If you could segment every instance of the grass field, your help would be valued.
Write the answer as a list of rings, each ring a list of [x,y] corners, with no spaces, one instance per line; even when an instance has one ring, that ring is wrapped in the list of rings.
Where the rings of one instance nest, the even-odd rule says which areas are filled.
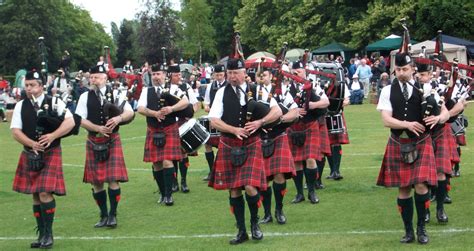
[[[438,225],[435,219],[427,227],[431,242],[426,246],[415,244],[403,245],[398,242],[403,233],[403,225],[396,206],[397,190],[377,187],[375,183],[389,133],[388,129],[382,127],[380,116],[373,105],[349,106],[346,110],[346,116],[351,144],[342,147],[344,152],[341,168],[344,179],[340,181],[323,181],[326,188],[317,192],[322,202],[313,205],[306,201],[297,205],[289,204],[295,193],[293,181],[288,182],[288,192],[283,206],[289,222],[285,225],[271,224],[262,226],[265,237],[261,242],[250,241],[237,247],[228,246],[228,240],[235,235],[234,219],[229,210],[227,191],[215,191],[200,179],[209,171],[201,148],[199,157],[191,157],[191,164],[188,175],[189,194],[174,193],[175,204],[172,208],[156,204],[159,195],[151,173],[150,165],[142,162],[145,130],[145,120],[139,114],[133,123],[120,129],[130,182],[122,184],[122,198],[118,210],[118,229],[93,229],[93,225],[98,219],[98,209],[91,195],[90,185],[82,183],[83,167],[85,156],[85,133],[63,140],[63,159],[67,196],[57,197],[57,210],[54,227],[56,249],[103,250],[196,249],[206,250],[225,249],[305,250],[314,249],[334,250],[349,249],[358,250],[440,249],[465,250],[474,248],[474,204],[472,195],[473,173],[472,140],[474,136],[473,127],[468,128],[468,146],[463,148],[461,177],[452,180],[453,189],[450,193],[454,203],[445,207],[449,216],[449,224],[444,226]],[[31,240],[35,239],[34,222],[31,210],[31,196],[16,193],[11,190],[12,183],[21,147],[11,136],[8,123],[0,123],[0,207],[0,250],[12,250],[27,249]],[[474,118],[474,109],[470,108],[465,113],[470,118]],[[326,165],[324,177],[329,173]],[[249,226],[248,209],[246,220]]]

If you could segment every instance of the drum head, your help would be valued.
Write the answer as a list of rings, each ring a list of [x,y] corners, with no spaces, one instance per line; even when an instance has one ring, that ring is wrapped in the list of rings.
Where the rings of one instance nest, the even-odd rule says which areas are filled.
[[[193,128],[193,127],[196,123],[196,121],[195,119],[191,119],[189,120],[179,127],[179,134],[181,138],[186,132],[187,132]]]

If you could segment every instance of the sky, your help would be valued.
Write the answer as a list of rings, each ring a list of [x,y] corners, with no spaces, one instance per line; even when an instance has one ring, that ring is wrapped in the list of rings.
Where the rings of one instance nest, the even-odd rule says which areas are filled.
[[[111,34],[111,28],[110,23],[115,22],[119,28],[120,24],[123,19],[133,19],[138,12],[143,8],[144,4],[143,5],[144,0],[119,0],[121,1],[113,0],[70,0],[73,4],[78,6],[90,12],[92,19],[100,23],[104,26],[107,33]],[[180,0],[169,0],[172,4],[173,9],[180,9]]]

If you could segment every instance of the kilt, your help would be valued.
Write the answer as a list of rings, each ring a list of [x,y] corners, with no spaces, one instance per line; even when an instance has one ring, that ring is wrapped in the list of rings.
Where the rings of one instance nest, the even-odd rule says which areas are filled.
[[[350,142],[349,140],[347,127],[346,123],[343,112],[342,114],[342,118],[344,127],[344,132],[342,133],[335,134],[329,133],[329,137],[330,145],[336,145],[349,144]]]
[[[257,188],[260,190],[267,190],[267,185],[265,171],[261,149],[261,141],[259,136],[252,136],[246,139],[241,140],[224,136],[221,136],[219,144],[217,156],[210,177],[208,186],[218,190],[241,188],[244,189],[244,186],[249,185]],[[246,161],[241,167],[234,167],[231,162],[231,148],[235,146],[247,146],[247,152],[248,156]]]
[[[303,121],[299,121],[295,123],[287,130],[290,149],[292,153],[294,161],[303,161],[309,159],[313,159],[322,160],[323,156],[319,150],[320,140],[319,125],[317,121],[307,123],[301,122]],[[304,146],[297,146],[292,144],[290,133],[294,131],[305,131],[306,136],[306,140]]]
[[[181,149],[181,144],[179,134],[179,127],[177,123],[173,124],[163,128],[156,128],[148,127],[147,130],[144,151],[143,162],[160,162],[166,160],[181,160],[184,156]],[[158,148],[153,142],[153,134],[158,132],[164,132],[166,135],[166,142],[164,148]]]
[[[286,134],[287,133],[283,133],[274,138],[274,151],[273,155],[268,158],[263,158],[264,165],[265,169],[265,173],[268,181],[273,180],[274,175],[279,173],[284,174],[285,178],[289,179],[296,175],[295,167],[293,158],[289,146],[288,138]]]
[[[456,148],[452,149],[452,146],[449,140],[453,136],[449,133],[451,132],[451,127],[446,123],[443,127],[433,131],[431,136],[433,145],[437,173],[443,173],[447,175],[452,175],[452,153],[453,149],[456,153]]]
[[[320,138],[320,148],[319,146],[320,155],[324,156],[331,156],[331,147],[328,130],[327,128],[326,121],[324,116],[322,116],[322,117],[318,119],[319,128]]]
[[[455,138],[457,140],[455,140],[458,145],[462,146],[466,146],[467,144],[465,136],[465,134],[459,134],[461,135],[456,135]]]
[[[209,140],[206,143],[206,144],[211,146],[214,147],[218,147],[220,139],[220,136],[210,136]]]
[[[389,138],[382,163],[377,182],[377,185],[388,187],[406,187],[421,183],[426,183],[433,186],[437,186],[437,176],[435,164],[435,158],[433,154],[433,150],[431,136],[424,134],[420,138],[410,139],[401,139],[393,135]],[[406,164],[401,160],[400,145],[395,140],[401,143],[418,142],[416,146],[419,153],[418,159],[412,164]]]
[[[105,182],[127,182],[128,178],[120,137],[118,133],[113,133],[108,137],[97,137],[89,135],[86,145],[86,157],[83,182],[94,184],[101,184]],[[95,162],[95,159],[91,142],[96,143],[104,143],[110,139],[109,152],[109,157],[107,161],[99,162]]]
[[[30,194],[43,192],[52,193],[59,196],[67,194],[66,193],[62,167],[62,154],[61,147],[57,146],[44,152],[45,167],[41,170],[37,172],[33,171],[29,171],[27,156],[24,151],[21,153],[17,167],[13,183],[13,190],[20,193]]]
[[[447,137],[448,141],[450,145],[451,160],[452,164],[453,165],[457,163],[460,163],[460,157],[457,151],[458,144],[457,144],[456,140],[456,136],[453,135],[450,130]]]

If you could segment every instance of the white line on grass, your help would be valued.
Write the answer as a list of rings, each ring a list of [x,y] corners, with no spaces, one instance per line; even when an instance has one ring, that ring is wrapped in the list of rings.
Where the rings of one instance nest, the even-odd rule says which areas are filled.
[[[215,238],[232,237],[236,235],[232,234],[196,234],[194,235],[172,235],[140,236],[68,236],[58,236],[54,239],[61,240],[106,240],[129,239],[133,240],[150,239],[176,239],[199,238]],[[291,232],[287,233],[283,232],[264,232],[265,237],[281,237],[306,236],[329,235],[365,235],[369,234],[370,235],[387,234],[402,233],[402,230],[371,230],[365,231],[330,232]],[[437,234],[452,233],[463,233],[474,232],[474,228],[448,228],[450,229],[438,230],[431,230],[428,232]],[[15,236],[11,237],[0,237],[0,241],[27,240],[37,238],[34,236]]]

